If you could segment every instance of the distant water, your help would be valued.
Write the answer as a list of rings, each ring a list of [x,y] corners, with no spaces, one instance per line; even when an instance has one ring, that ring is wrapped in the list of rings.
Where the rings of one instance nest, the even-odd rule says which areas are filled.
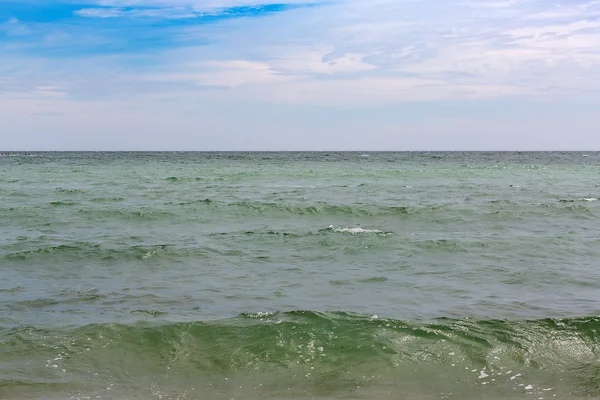
[[[0,399],[567,399],[600,398],[600,201],[600,153],[9,153],[0,157]]]

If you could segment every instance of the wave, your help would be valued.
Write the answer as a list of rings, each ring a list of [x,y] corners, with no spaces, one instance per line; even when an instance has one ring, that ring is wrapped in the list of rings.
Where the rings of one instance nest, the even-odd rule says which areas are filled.
[[[221,209],[229,211],[242,212],[242,215],[253,214],[261,214],[276,213],[302,215],[321,215],[376,216],[403,215],[409,214],[419,213],[441,209],[443,207],[416,207],[394,206],[368,205],[363,206],[355,205],[338,205],[326,203],[319,203],[312,205],[287,204],[271,202],[251,201],[229,202],[225,202],[208,199],[200,199],[177,203],[181,206],[189,206],[199,208],[208,208],[212,210],[217,210]],[[169,205],[174,203],[166,203]]]
[[[14,286],[16,287],[6,288],[2,288],[0,289],[0,293],[16,294],[17,293],[25,291],[25,288],[22,286]]]
[[[102,202],[120,202],[124,200],[124,198],[120,197],[96,197],[98,198],[93,198],[89,201],[97,203]]]
[[[168,243],[144,244],[134,244],[130,245],[79,241],[53,245],[49,245],[26,249],[21,249],[28,244],[25,237],[18,237],[20,243],[4,247],[4,255],[0,257],[12,261],[23,261],[37,259],[51,259],[62,258],[71,260],[76,259],[107,262],[112,260],[117,261],[158,259],[166,257],[192,257],[200,259],[213,257],[242,256],[244,252],[227,246],[202,246]],[[389,236],[395,233],[377,229],[368,229],[357,227],[338,227],[330,226],[324,229],[292,232],[292,231],[259,230],[211,233],[210,237],[231,237],[244,236],[261,238],[304,239],[312,239],[317,240],[324,235],[339,235],[342,244],[346,240],[341,237],[345,234],[349,236],[370,235],[374,237]],[[123,237],[118,239],[120,243],[134,243],[139,242],[140,237]],[[17,251],[10,251],[11,247],[22,248]]]
[[[52,201],[54,202],[50,202],[49,205],[54,206],[69,206],[80,205],[80,203],[73,202],[71,201]]]
[[[90,208],[82,208],[76,211],[78,215],[84,216],[90,219],[110,219],[115,218],[129,220],[147,220],[149,221],[167,219],[175,217],[176,214],[168,211],[157,209],[148,209],[138,210],[124,209],[118,210]],[[120,201],[123,199],[117,198],[105,199],[99,201],[114,202]]]
[[[475,209],[467,207],[456,208],[456,204],[421,205],[337,204],[322,202],[310,204],[302,204],[256,201],[248,201],[228,202],[206,198],[190,200],[176,203],[172,202],[163,204],[167,206],[179,206],[184,208],[187,212],[194,213],[210,212],[212,214],[219,212],[237,216],[266,215],[292,215],[305,216],[309,215],[322,216],[371,217],[408,217],[420,215],[446,215],[450,217],[481,216],[487,215],[492,216],[502,213],[509,215],[519,215],[535,213],[546,214],[550,208],[556,213],[574,214],[572,213],[592,214],[592,209],[580,203],[595,202],[596,198],[588,197],[577,200],[560,200],[555,203],[526,204],[510,200],[491,200],[488,207],[479,207]]]
[[[336,228],[332,225],[329,226],[329,227],[320,231],[320,232],[324,232],[328,231],[333,232],[342,233],[359,234],[364,233],[387,234],[391,234],[391,232],[385,232],[380,230],[374,229],[364,229],[359,227],[349,228],[347,227],[343,228],[339,228],[341,227]]]
[[[167,203],[139,208],[118,208],[113,205],[126,200],[121,197],[96,197],[87,201],[80,199],[76,202],[66,199],[53,201],[44,206],[5,207],[0,210],[9,213],[15,218],[21,216],[29,217],[28,212],[42,212],[47,208],[71,210],[74,218],[88,220],[126,220],[161,221],[185,218],[189,219],[257,217],[299,216],[359,218],[384,217],[413,219],[421,217],[438,221],[453,220],[466,220],[470,218],[509,218],[518,220],[533,215],[544,217],[550,213],[557,215],[575,216],[579,218],[597,217],[596,198],[588,197],[578,200],[560,200],[555,203],[525,204],[507,200],[493,200],[483,207],[466,207],[463,203],[434,205],[432,206],[420,205],[344,204],[334,204],[323,202],[308,204],[296,204],[288,202],[243,201],[231,202],[206,198]],[[365,228],[337,226],[334,229],[345,230],[346,233],[366,233]],[[105,203],[99,208],[99,203]]]
[[[58,188],[54,190],[60,193],[71,194],[78,193],[82,193],[85,191],[81,189],[71,188]]]
[[[12,261],[22,261],[41,258],[56,257],[67,257],[72,260],[73,259],[99,260],[105,262],[112,260],[118,261],[131,260],[145,260],[153,258],[157,258],[175,256],[193,256],[199,258],[213,256],[239,256],[240,252],[236,250],[215,248],[206,246],[202,247],[182,247],[171,244],[140,245],[112,247],[88,242],[73,242],[75,243],[64,244],[53,246],[41,247],[29,250],[19,251],[6,254],[5,258]]]
[[[583,201],[587,202],[591,202],[598,201],[598,198],[592,197],[583,197],[585,198],[575,199],[560,199],[559,202],[562,203],[573,203]]]
[[[9,380],[56,384],[67,382],[76,375],[87,381],[113,379],[117,384],[130,385],[137,380],[166,378],[158,384],[176,383],[188,388],[201,382],[222,386],[229,378],[236,386],[252,382],[276,393],[281,382],[288,388],[308,387],[322,395],[354,392],[358,387],[375,389],[382,385],[394,385],[395,390],[433,387],[457,394],[458,398],[477,398],[485,395],[484,389],[519,396],[526,393],[545,394],[571,394],[570,398],[600,395],[598,383],[600,340],[600,317],[509,321],[501,320],[439,319],[428,321],[404,321],[370,315],[335,312],[304,311],[242,314],[235,318],[210,321],[184,322],[168,322],[160,319],[169,317],[152,310],[137,310],[142,314],[149,314],[158,319],[131,324],[98,324],[70,328],[54,329],[30,326],[0,326],[0,372],[4,373],[0,386]],[[9,369],[17,360],[29,359],[27,370]]]

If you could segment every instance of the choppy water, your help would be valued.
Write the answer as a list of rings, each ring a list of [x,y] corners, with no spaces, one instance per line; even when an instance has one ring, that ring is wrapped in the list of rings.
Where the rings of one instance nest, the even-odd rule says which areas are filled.
[[[433,399],[600,398],[600,166],[600,153],[166,153],[40,153],[0,156],[0,399],[241,399],[342,398]]]

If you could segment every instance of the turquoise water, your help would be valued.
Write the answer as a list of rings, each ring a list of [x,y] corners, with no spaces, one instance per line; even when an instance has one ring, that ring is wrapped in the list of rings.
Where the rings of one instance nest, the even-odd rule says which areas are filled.
[[[592,153],[52,153],[10,154],[0,159],[0,398],[55,399],[239,399],[338,398],[429,399],[600,398],[600,318],[600,154]]]

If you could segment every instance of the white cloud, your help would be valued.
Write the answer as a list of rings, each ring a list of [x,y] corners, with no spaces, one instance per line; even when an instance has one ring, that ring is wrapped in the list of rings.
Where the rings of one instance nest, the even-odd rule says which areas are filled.
[[[186,72],[152,75],[145,77],[150,81],[177,82],[188,82],[197,85],[209,87],[216,87],[235,88],[247,85],[261,85],[279,83],[293,78],[276,73],[269,64],[265,63],[242,60],[232,60],[230,61],[217,61],[200,64],[196,67],[198,71],[194,71],[189,65]]]
[[[488,1],[472,2],[462,3],[462,5],[468,6],[474,8],[507,8],[512,7],[521,4],[525,1],[522,0],[508,0],[504,1]]]
[[[113,18],[122,16],[126,13],[122,9],[114,8],[87,8],[78,10],[73,13],[83,17],[98,18]]]
[[[600,1],[589,1],[591,2],[577,4],[576,2],[571,4],[557,4],[541,7],[531,12],[526,13],[521,17],[525,20],[537,20],[562,21],[576,19],[581,19],[592,18],[600,16]]]
[[[0,24],[0,32],[5,32],[6,35],[10,37],[18,36],[22,36],[30,34],[33,32],[26,24],[24,24],[18,19],[12,16],[9,20],[4,23]]]
[[[67,92],[58,87],[52,86],[38,86],[29,94],[33,97],[63,97],[67,95]]]
[[[104,7],[138,7],[177,8],[187,8],[199,13],[208,12],[235,7],[250,6],[259,6],[273,4],[304,4],[316,2],[318,0],[287,0],[283,2],[278,0],[100,0],[95,3]]]
[[[280,72],[282,67],[279,60],[274,61],[274,65],[264,62],[259,63],[236,60],[236,61],[216,62],[198,65],[199,72],[193,73],[164,74],[147,77],[152,81],[187,82],[190,86],[197,85],[202,86],[205,91],[206,87],[219,86],[235,90],[229,91],[214,90],[211,95],[223,99],[233,96],[237,99],[252,101],[299,104],[342,105],[367,103],[372,104],[403,102],[451,100],[459,98],[465,100],[482,99],[515,95],[532,94],[533,90],[512,85],[504,85],[500,83],[468,83],[450,82],[443,79],[393,76],[375,77],[341,77],[329,74],[327,79],[316,79],[305,70],[295,74]],[[322,70],[313,68],[310,72],[320,74]]]
[[[312,48],[308,47],[290,48],[274,48],[268,49],[272,56],[267,60],[274,69],[283,74],[300,76],[304,75],[319,74],[330,75],[342,73],[356,73],[360,72],[371,71],[378,67],[365,61],[367,54],[353,53],[347,53],[336,55],[334,46],[316,46]]]
[[[83,17],[96,18],[108,18],[131,17],[139,18],[144,17],[168,19],[177,19],[194,18],[199,16],[198,14],[189,9],[181,8],[165,8],[143,9],[126,9],[114,7],[112,8],[86,8],[75,11],[75,14]]]
[[[544,35],[570,35],[583,30],[587,30],[600,27],[600,21],[595,21],[582,20],[564,24],[558,24],[546,26],[533,26],[509,30],[505,32],[506,34],[516,38],[531,37],[537,39]]]
[[[218,15],[224,11],[231,8],[244,6],[251,7],[267,6],[273,4],[281,4],[281,1],[269,0],[208,0],[202,1],[188,0],[104,0],[97,3],[100,7],[88,7],[75,11],[75,14],[83,17],[98,18],[139,17],[147,17],[173,19],[177,19],[192,18],[209,15]],[[302,4],[310,3],[310,1],[292,0],[286,0],[285,5]]]

